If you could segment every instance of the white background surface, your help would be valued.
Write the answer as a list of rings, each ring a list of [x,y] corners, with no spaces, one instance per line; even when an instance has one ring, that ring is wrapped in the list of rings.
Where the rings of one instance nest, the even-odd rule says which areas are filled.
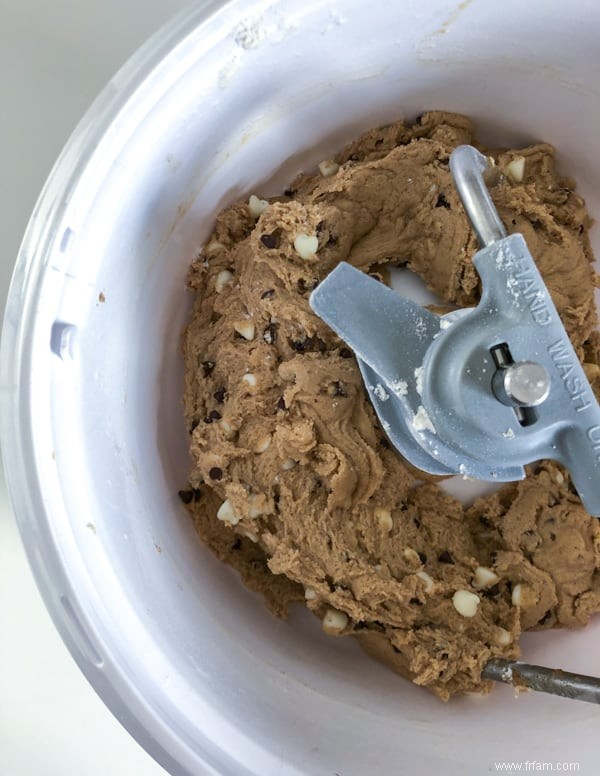
[[[134,50],[169,17],[187,4],[186,0],[39,0],[0,0],[0,202],[0,232],[3,241],[0,256],[0,303],[2,312],[20,240],[40,189],[67,138],[97,93]],[[164,776],[165,772],[128,735],[95,694],[64,647],[47,614],[28,567],[13,518],[2,474],[0,478],[0,776]]]

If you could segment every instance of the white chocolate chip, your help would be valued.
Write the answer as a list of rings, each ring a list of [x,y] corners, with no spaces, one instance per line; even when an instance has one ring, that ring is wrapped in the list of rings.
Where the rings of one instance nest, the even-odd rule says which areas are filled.
[[[433,578],[425,571],[420,571],[415,574],[424,582],[424,589],[427,594],[432,591],[435,585]]]
[[[220,252],[225,249],[225,246],[220,242],[216,240],[212,240],[205,246],[204,253],[208,255],[213,255]]]
[[[264,498],[262,495],[252,494],[249,499],[249,508],[248,513],[249,517],[253,519],[258,517],[265,513],[261,506],[264,502]]]
[[[243,532],[243,535],[253,542],[258,544],[258,535],[251,531],[247,530]]]
[[[271,436],[267,435],[258,441],[254,448],[254,452],[258,454],[264,453],[269,447],[271,443]]]
[[[384,579],[388,580],[392,579],[390,571],[387,565],[381,564],[376,564],[373,568],[380,577]]]
[[[249,341],[253,340],[255,335],[255,326],[251,321],[247,320],[242,320],[234,323],[234,327],[235,331],[239,333],[243,338]]]
[[[564,476],[561,471],[557,471],[555,477],[556,482],[561,486],[564,482]]]
[[[230,284],[233,279],[233,274],[227,270],[223,270],[218,273],[215,283],[215,291],[221,294],[226,285]]]
[[[452,600],[455,609],[460,615],[469,618],[475,616],[480,603],[480,598],[475,594],[466,590],[459,590],[454,593]]]
[[[496,584],[499,580],[498,574],[486,567],[478,566],[475,571],[472,583],[475,589],[482,589]]]
[[[511,599],[514,606],[521,606],[523,601],[523,585],[520,583],[514,587],[512,591],[512,595]]]
[[[520,183],[524,180],[525,162],[525,158],[521,156],[515,156],[508,164],[506,167],[506,174],[514,183]]]
[[[324,631],[329,634],[337,634],[343,631],[348,624],[349,620],[348,616],[345,613],[333,608],[328,608],[324,616],[322,622],[322,626]]]
[[[317,598],[317,592],[312,587],[308,586],[305,589],[305,600],[309,601],[314,600]]]
[[[497,627],[495,633],[495,640],[498,645],[503,646],[507,646],[512,642],[513,638],[512,634],[506,629],[501,627]]]
[[[393,520],[390,511],[386,509],[381,507],[377,507],[374,512],[376,518],[381,529],[389,533],[393,527]]]
[[[403,555],[406,561],[407,561],[413,565],[421,565],[421,560],[417,552],[412,548],[407,547],[403,549]]]
[[[217,513],[217,518],[222,521],[228,523],[232,525],[236,525],[240,519],[235,512],[232,505],[229,500],[225,500],[221,505]]]
[[[258,219],[261,214],[266,210],[269,204],[267,200],[260,199],[255,195],[251,195],[248,202],[250,213],[253,218]]]
[[[245,373],[242,378],[242,382],[245,382],[248,386],[253,388],[256,387],[257,383],[257,379],[255,375],[251,373]]]
[[[286,471],[290,470],[296,466],[296,461],[290,458],[283,460],[283,462],[281,468]]]
[[[221,428],[225,431],[226,434],[231,434],[234,430],[230,423],[225,419],[221,419],[220,424]]]
[[[314,235],[300,234],[295,237],[294,244],[295,251],[300,255],[300,257],[306,260],[314,259],[316,257],[316,253],[318,249],[318,238]]]
[[[336,174],[339,169],[339,165],[333,160],[325,160],[318,164],[320,173],[324,177],[329,177]]]

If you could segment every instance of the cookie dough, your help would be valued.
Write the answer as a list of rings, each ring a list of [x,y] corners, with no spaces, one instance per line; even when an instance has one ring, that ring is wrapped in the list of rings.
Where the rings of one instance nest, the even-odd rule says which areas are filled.
[[[399,122],[366,133],[313,175],[302,175],[282,197],[233,205],[219,215],[213,235],[191,268],[188,287],[196,294],[193,316],[185,335],[185,413],[193,465],[185,494],[201,538],[224,560],[238,568],[249,587],[263,592],[271,609],[283,617],[291,601],[303,601],[321,619],[328,634],[356,637],[365,650],[405,677],[445,698],[464,691],[489,691],[492,683],[481,680],[481,670],[490,657],[516,658],[523,629],[582,626],[600,607],[600,522],[586,514],[564,470],[549,461],[532,466],[525,481],[509,484],[467,509],[391,449],[368,401],[353,354],[308,307],[310,290],[342,259],[385,280],[387,266],[409,266],[447,305],[476,305],[481,286],[470,259],[478,247],[451,181],[447,160],[456,144],[476,143],[468,118],[431,111],[412,123]],[[553,148],[542,143],[517,151],[491,151],[499,171],[492,197],[509,231],[523,232],[595,390],[600,395],[600,341],[593,295],[596,279],[587,231],[591,222],[573,181],[556,174]]]

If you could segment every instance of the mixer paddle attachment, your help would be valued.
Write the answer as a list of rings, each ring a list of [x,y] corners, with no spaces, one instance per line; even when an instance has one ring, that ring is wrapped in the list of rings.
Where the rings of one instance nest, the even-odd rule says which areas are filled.
[[[372,404],[390,441],[405,458],[420,469],[435,475],[461,475],[481,480],[505,482],[524,478],[524,465],[542,459],[553,459],[567,467],[584,506],[592,515],[600,516],[600,407],[522,235],[508,235],[496,211],[483,178],[489,161],[472,146],[459,146],[450,157],[450,171],[465,209],[482,246],[472,259],[482,281],[482,299],[476,307],[438,316],[346,263],[340,263],[310,295],[311,308],[354,350]]]

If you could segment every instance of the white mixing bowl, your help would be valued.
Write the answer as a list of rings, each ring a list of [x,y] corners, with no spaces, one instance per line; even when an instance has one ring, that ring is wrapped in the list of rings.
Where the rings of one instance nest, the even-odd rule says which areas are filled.
[[[314,165],[366,128],[434,108],[465,112],[477,121],[478,136],[489,143],[519,144],[542,138],[558,146],[560,167],[574,175],[593,215],[600,215],[600,53],[600,4],[594,1],[451,0],[235,0],[197,4],[152,39],[110,83],[76,130],[53,171],[31,219],[13,279],[4,326],[2,357],[2,436],[8,482],[28,555],[47,605],[67,645],[93,686],[132,734],[173,774],[360,776],[368,774],[485,774],[502,761],[579,762],[581,772],[596,773],[597,707],[532,694],[515,700],[512,690],[500,688],[489,698],[464,697],[445,705],[367,658],[353,641],[330,639],[307,612],[295,612],[290,624],[276,621],[233,573],[200,544],[176,492],[185,485],[188,463],[181,409],[182,367],[178,346],[191,301],[183,286],[187,268],[223,205],[253,192],[263,195],[281,191],[298,170]],[[599,674],[600,621],[581,631],[526,635],[522,643],[528,661]]]

